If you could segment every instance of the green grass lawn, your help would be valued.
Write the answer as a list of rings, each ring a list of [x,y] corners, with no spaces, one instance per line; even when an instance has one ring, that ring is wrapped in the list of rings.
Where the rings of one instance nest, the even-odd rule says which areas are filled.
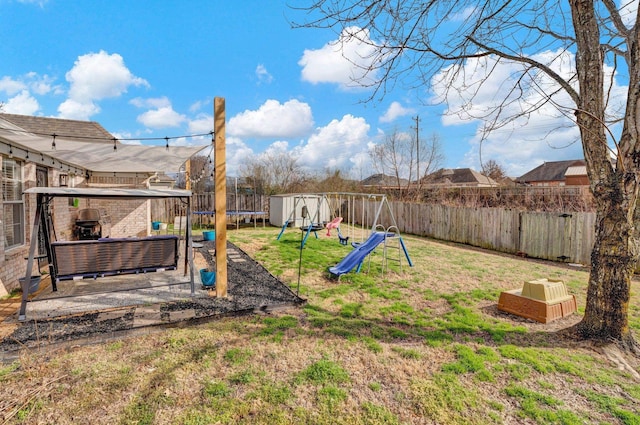
[[[352,248],[338,244],[338,237],[310,237],[300,255],[300,231],[288,229],[277,242],[278,228],[229,230],[228,237],[308,301],[303,307],[261,315],[223,319],[200,325],[169,329],[98,345],[80,346],[54,353],[43,351],[24,354],[19,361],[0,368],[0,401],[5,423],[180,424],[521,424],[640,424],[640,363],[634,358],[625,359],[637,374],[600,347],[566,337],[562,331],[579,321],[585,302],[587,271],[408,236],[404,238],[415,267],[392,260],[384,271],[381,251],[373,255],[360,274],[351,273],[331,280],[326,269],[340,261]],[[578,299],[579,314],[546,325],[496,311],[500,291],[522,287],[523,281],[541,278],[561,279]],[[640,307],[636,282],[630,307],[631,325],[636,335],[640,330]],[[399,251],[390,249],[386,255],[397,259]]]

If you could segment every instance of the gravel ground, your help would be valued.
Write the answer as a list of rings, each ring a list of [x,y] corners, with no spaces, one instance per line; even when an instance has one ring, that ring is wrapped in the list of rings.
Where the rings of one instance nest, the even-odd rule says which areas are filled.
[[[0,352],[7,354],[21,349],[39,347],[58,343],[90,339],[102,340],[124,334],[129,331],[143,327],[135,319],[141,315],[140,310],[151,311],[151,316],[155,315],[156,320],[148,320],[148,326],[187,324],[191,321],[199,321],[222,316],[248,314],[256,311],[303,304],[305,302],[280,281],[238,247],[228,242],[228,294],[228,298],[199,297],[184,301],[170,302],[152,306],[132,306],[107,312],[94,312],[44,320],[29,320],[22,323],[13,332],[0,341]],[[211,268],[214,266],[212,253],[216,242],[203,241],[199,251]]]

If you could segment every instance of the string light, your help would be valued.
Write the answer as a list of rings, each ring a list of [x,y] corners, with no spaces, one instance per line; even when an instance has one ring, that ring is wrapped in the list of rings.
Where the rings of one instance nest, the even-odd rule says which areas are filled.
[[[56,136],[57,136],[54,132],[52,136],[53,137],[52,142],[52,150],[56,150]]]
[[[9,151],[8,156],[10,159],[13,158],[13,152],[12,147],[13,146],[9,145]]]
[[[166,142],[166,149],[169,150],[169,138],[167,137],[164,138]]]
[[[106,141],[104,140],[113,141],[114,137],[108,137],[86,136],[78,135],[49,133],[29,131],[26,130],[12,129],[0,126],[0,130],[9,131],[15,133],[20,133],[37,135],[42,136],[52,136],[54,143],[56,137],[74,139],[99,140]],[[211,131],[205,133],[194,134],[175,136],[156,137],[134,138],[119,138],[118,141],[153,141],[164,140],[166,141],[174,139],[195,138],[200,138],[208,135],[212,136],[212,141],[213,143],[215,132]],[[55,143],[51,144],[55,146]]]
[[[118,139],[114,137],[113,140],[113,148],[115,152],[117,149],[117,141]]]

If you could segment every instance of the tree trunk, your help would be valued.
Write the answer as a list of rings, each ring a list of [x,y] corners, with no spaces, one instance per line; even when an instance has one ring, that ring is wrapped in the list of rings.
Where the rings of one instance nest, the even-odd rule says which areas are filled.
[[[635,76],[631,77],[629,96],[624,126],[619,145],[617,164],[615,168],[610,161],[605,132],[605,106],[603,56],[600,46],[600,35],[593,0],[570,0],[577,45],[576,63],[580,92],[577,102],[576,118],[580,131],[591,186],[597,211],[596,238],[591,257],[592,266],[588,285],[585,315],[576,328],[584,338],[620,342],[625,349],[636,350],[635,343],[629,328],[628,313],[631,281],[637,260],[637,237],[635,233],[634,218],[638,195],[638,171],[640,163],[637,151],[637,133],[628,130],[635,127],[635,114],[630,114],[629,105],[634,109],[637,98],[637,88],[632,87],[637,80]],[[635,51],[638,45],[632,45],[631,50]]]
[[[625,349],[635,350],[635,343],[629,328],[628,317],[628,307],[630,296],[630,286],[636,262],[634,245],[635,241],[632,224],[625,218],[629,216],[625,211],[626,207],[612,203],[613,209],[606,213],[598,212],[596,226],[596,239],[591,258],[591,271],[588,284],[587,299],[584,318],[578,325],[578,330],[581,336],[586,338],[612,342],[620,342]]]

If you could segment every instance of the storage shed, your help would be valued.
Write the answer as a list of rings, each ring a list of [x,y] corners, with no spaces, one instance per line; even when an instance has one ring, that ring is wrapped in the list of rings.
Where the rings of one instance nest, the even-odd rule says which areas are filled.
[[[323,223],[331,220],[329,206],[324,196],[316,194],[283,194],[270,196],[269,220],[272,226],[281,227],[286,223],[290,226],[297,227],[314,223]]]

